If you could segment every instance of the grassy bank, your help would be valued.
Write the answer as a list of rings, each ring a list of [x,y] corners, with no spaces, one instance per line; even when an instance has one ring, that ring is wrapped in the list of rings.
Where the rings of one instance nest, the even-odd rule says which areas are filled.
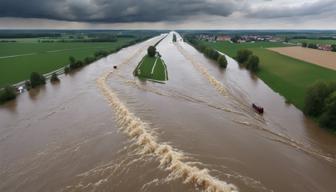
[[[247,48],[260,58],[260,69],[257,75],[268,85],[274,90],[284,96],[288,101],[292,103],[297,107],[302,110],[304,105],[305,94],[308,86],[319,80],[331,81],[336,79],[336,71],[331,70],[286,56],[277,53],[266,49],[264,49],[270,47],[287,46],[283,44],[262,42],[264,43],[246,44],[232,44],[228,42],[218,43],[203,42],[232,57],[236,56],[236,51],[243,48]]]
[[[31,72],[34,71],[44,74],[57,69],[63,67],[69,63],[69,57],[72,56],[80,60],[89,56],[93,56],[96,51],[102,50],[109,51],[114,50],[126,44],[135,38],[119,38],[117,42],[88,43],[88,42],[83,43],[79,42],[73,43],[41,43],[25,41],[26,42],[6,43],[0,43],[0,87],[28,79]]]
[[[148,79],[158,81],[167,81],[168,79],[168,75],[166,66],[163,60],[159,57],[149,57],[147,54],[140,62],[134,71],[134,75],[139,77],[140,78]]]

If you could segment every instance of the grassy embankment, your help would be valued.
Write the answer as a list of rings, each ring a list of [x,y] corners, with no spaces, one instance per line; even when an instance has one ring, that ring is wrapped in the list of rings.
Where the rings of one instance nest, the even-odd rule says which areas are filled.
[[[331,81],[336,79],[336,71],[331,70],[286,56],[277,53],[264,48],[286,46],[286,45],[279,43],[261,42],[263,43],[252,43],[232,44],[228,42],[221,42],[215,43],[203,42],[206,44],[220,51],[225,53],[231,57],[235,57],[237,50],[244,48],[250,49],[256,55],[260,58],[260,69],[257,75],[260,78],[274,90],[284,96],[286,100],[293,104],[297,107],[302,110],[304,105],[305,94],[308,86],[319,80]]]
[[[154,57],[149,57],[147,54],[140,62],[134,71],[134,75],[140,77],[138,78],[142,78],[157,81],[167,81],[168,79],[167,67],[166,66],[163,60],[159,57],[158,56]]]
[[[82,42],[73,42],[63,43],[59,42],[49,43],[38,43],[36,39],[32,38],[31,40],[27,39],[26,40],[13,43],[0,43],[0,88],[8,85],[22,81],[29,78],[30,73],[34,71],[42,74],[50,72],[65,66],[69,63],[69,57],[72,56],[80,60],[89,56],[93,56],[96,51],[102,50],[107,51],[114,50],[126,44],[135,38],[118,38],[117,42]]]

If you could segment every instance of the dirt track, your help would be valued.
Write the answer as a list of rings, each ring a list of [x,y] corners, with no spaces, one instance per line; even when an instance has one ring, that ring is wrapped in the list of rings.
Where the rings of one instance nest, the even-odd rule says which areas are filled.
[[[331,69],[336,70],[336,53],[334,52],[324,51],[306,48],[298,47],[284,47],[280,48],[270,48],[268,49],[279,53],[288,56],[301,60],[321,66],[327,68]]]

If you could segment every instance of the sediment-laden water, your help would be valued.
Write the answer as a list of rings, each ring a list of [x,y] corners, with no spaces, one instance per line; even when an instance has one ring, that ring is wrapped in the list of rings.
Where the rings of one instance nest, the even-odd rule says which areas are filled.
[[[169,80],[164,84],[138,80],[131,73],[146,52],[146,48],[159,40],[163,35],[122,50],[89,66],[74,74],[61,77],[61,83],[54,85],[48,84],[45,88],[21,95],[18,100],[0,107],[0,191],[170,191],[317,191],[333,191],[336,187],[334,180],[336,173],[336,137],[319,127],[294,107],[285,103],[284,98],[275,93],[260,80],[239,68],[236,62],[228,57],[228,68],[224,70],[182,41],[172,43],[172,32],[157,47],[168,68]],[[265,107],[265,116],[256,115],[250,106],[253,101]],[[118,69],[113,69],[113,65],[118,65]]]

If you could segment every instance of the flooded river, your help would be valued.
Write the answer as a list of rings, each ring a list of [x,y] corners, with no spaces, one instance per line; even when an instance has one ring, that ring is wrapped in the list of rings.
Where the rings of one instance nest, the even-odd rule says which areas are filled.
[[[146,192],[167,191],[236,191],[255,192],[259,191],[312,192],[333,192],[336,187],[336,137],[319,127],[291,105],[285,103],[285,99],[273,91],[260,80],[238,66],[234,60],[229,58],[228,68],[224,70],[178,38],[178,42],[172,43],[172,32],[156,47],[167,65],[169,80],[164,84],[138,80],[131,73],[146,52],[147,47],[160,40],[164,35],[159,36],[139,44],[124,49],[92,64],[73,74],[61,77],[61,83],[52,85],[20,95],[16,101],[0,107],[0,191],[142,191]],[[250,106],[253,101],[265,107],[265,114],[261,116],[256,114]],[[118,65],[118,69],[113,69],[113,65]]]

